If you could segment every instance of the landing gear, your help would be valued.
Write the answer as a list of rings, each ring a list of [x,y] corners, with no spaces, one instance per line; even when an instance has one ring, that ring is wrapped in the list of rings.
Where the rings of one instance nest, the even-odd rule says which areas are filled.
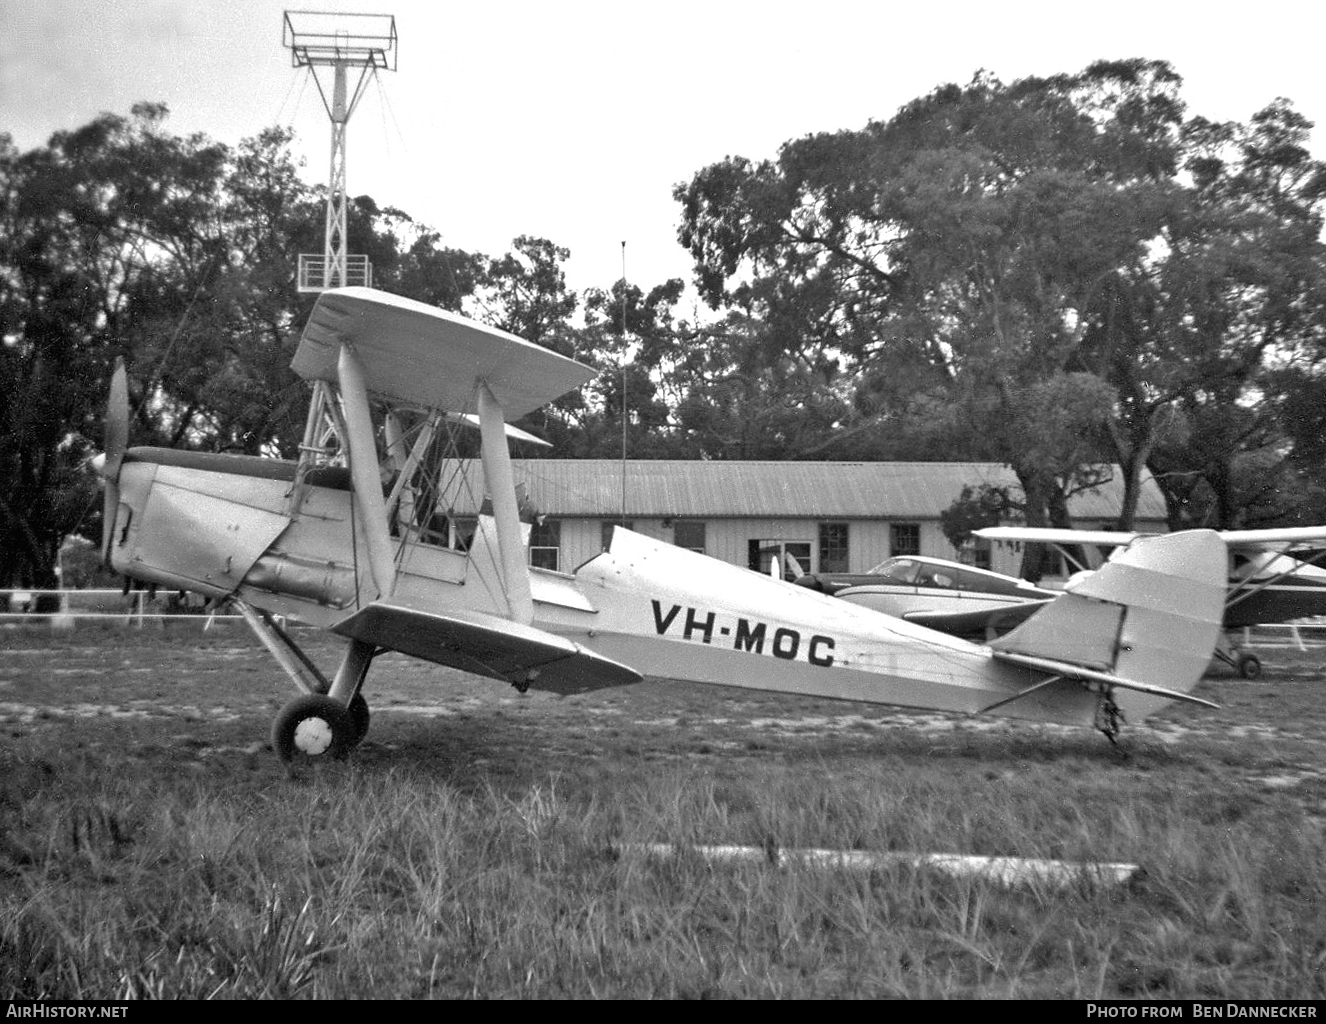
[[[316,759],[341,759],[363,734],[356,735],[355,721],[348,709],[333,698],[319,694],[307,694],[293,700],[282,709],[274,722],[272,732],[272,746],[282,761],[291,762],[297,758]],[[367,707],[365,703],[365,730]]]
[[[1252,680],[1259,678],[1262,672],[1262,666],[1258,657],[1250,653],[1242,652],[1238,654],[1236,667],[1241,676],[1245,679]]]
[[[374,645],[358,640],[350,640],[335,677],[328,679],[268,611],[253,608],[241,601],[235,601],[237,606],[256,635],[304,695],[288,703],[277,716],[272,728],[272,745],[279,757],[288,763],[294,759],[342,758],[366,737],[370,721],[369,706],[360,691],[369,667],[378,650]]]
[[[1262,664],[1257,656],[1245,650],[1241,650],[1229,636],[1224,636],[1217,646],[1215,652],[1216,659],[1233,668],[1243,679],[1252,680],[1260,678],[1262,671]]]
[[[1094,727],[1104,734],[1113,747],[1119,749],[1118,737],[1125,720],[1123,710],[1114,702],[1112,689],[1106,689],[1099,693],[1094,720]]]
[[[351,746],[357,746],[367,734],[370,722],[370,714],[369,707],[364,697],[357,692],[346,709],[347,715],[351,725]]]

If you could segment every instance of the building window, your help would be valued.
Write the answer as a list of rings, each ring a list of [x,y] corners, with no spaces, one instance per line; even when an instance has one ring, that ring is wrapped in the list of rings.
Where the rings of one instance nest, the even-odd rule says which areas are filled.
[[[609,549],[613,531],[616,526],[622,526],[623,528],[633,530],[634,526],[633,521],[613,520],[605,520],[601,522],[601,551],[608,551]]]
[[[818,571],[825,572],[845,573],[849,571],[849,563],[848,540],[849,532],[847,523],[820,523],[819,528],[819,562]]]
[[[677,546],[703,554],[706,554],[706,524],[701,521],[676,521],[673,528],[674,534],[673,543]]]
[[[896,556],[918,555],[921,553],[920,546],[920,525],[915,523],[891,523],[890,528],[890,535],[891,555]]]
[[[970,538],[959,550],[959,560],[963,563],[982,569],[988,570],[992,569],[992,547],[991,542],[983,538]]]
[[[558,571],[560,562],[560,522],[552,519],[532,524],[529,545],[529,563],[533,567]]]
[[[1069,575],[1069,571],[1066,567],[1065,560],[1063,553],[1057,546],[1051,546],[1047,545],[1043,555],[1043,559],[1041,563],[1042,576],[1065,577]]]

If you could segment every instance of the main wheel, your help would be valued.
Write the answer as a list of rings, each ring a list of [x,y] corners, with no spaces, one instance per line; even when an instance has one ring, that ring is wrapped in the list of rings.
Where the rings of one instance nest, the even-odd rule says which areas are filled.
[[[1255,655],[1249,654],[1243,654],[1238,657],[1237,667],[1242,677],[1249,680],[1253,680],[1260,677],[1262,670],[1262,666],[1260,660]]]
[[[365,698],[360,694],[356,694],[349,703],[347,713],[351,726],[350,746],[357,746],[364,738],[368,731],[370,723],[370,710]]]
[[[355,728],[353,719],[345,706],[325,695],[309,694],[293,700],[280,711],[273,725],[272,742],[274,750],[283,761],[290,762],[297,757],[312,758],[342,758],[354,743]]]

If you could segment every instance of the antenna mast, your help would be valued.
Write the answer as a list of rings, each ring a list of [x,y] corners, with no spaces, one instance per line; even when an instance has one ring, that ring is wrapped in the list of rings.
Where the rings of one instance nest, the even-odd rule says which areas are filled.
[[[627,349],[626,312],[627,285],[626,278],[626,241],[622,240],[621,245],[622,271],[621,324],[622,347],[621,358],[622,443],[621,478],[621,525],[625,526],[627,510],[627,430],[628,424],[626,358]]]
[[[291,51],[292,67],[308,68],[318,88],[331,123],[331,159],[326,211],[324,254],[300,254],[298,289],[302,294],[351,285],[372,286],[372,268],[366,256],[347,254],[346,169],[346,142],[348,123],[363,94],[370,76],[380,70],[395,71],[398,42],[394,15],[310,11],[285,11],[283,22],[283,45]],[[349,87],[349,70],[359,70],[352,92]],[[330,69],[330,84],[325,84],[318,68]]]

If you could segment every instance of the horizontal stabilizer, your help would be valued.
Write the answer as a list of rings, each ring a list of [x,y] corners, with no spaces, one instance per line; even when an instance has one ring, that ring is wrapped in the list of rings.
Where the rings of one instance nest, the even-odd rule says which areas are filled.
[[[1050,672],[1067,679],[1100,683],[1161,698],[1168,701],[1181,701],[1212,708],[1219,708],[1218,704],[1180,691],[1062,662],[1007,652],[995,651],[994,655],[997,660],[1019,665],[1041,672]]]
[[[527,684],[533,688],[568,694],[638,682],[643,676],[627,666],[589,651],[574,642],[547,632],[484,613],[454,609],[443,612],[429,612],[376,601],[332,626],[335,633],[425,660],[494,678]]]
[[[475,385],[483,381],[501,406],[508,420],[516,419],[583,385],[597,375],[595,370],[508,333],[433,306],[369,288],[353,287],[323,291],[314,305],[291,366],[306,380],[336,381],[340,346],[352,346],[362,367],[367,391],[406,404],[452,411],[473,409]]]

